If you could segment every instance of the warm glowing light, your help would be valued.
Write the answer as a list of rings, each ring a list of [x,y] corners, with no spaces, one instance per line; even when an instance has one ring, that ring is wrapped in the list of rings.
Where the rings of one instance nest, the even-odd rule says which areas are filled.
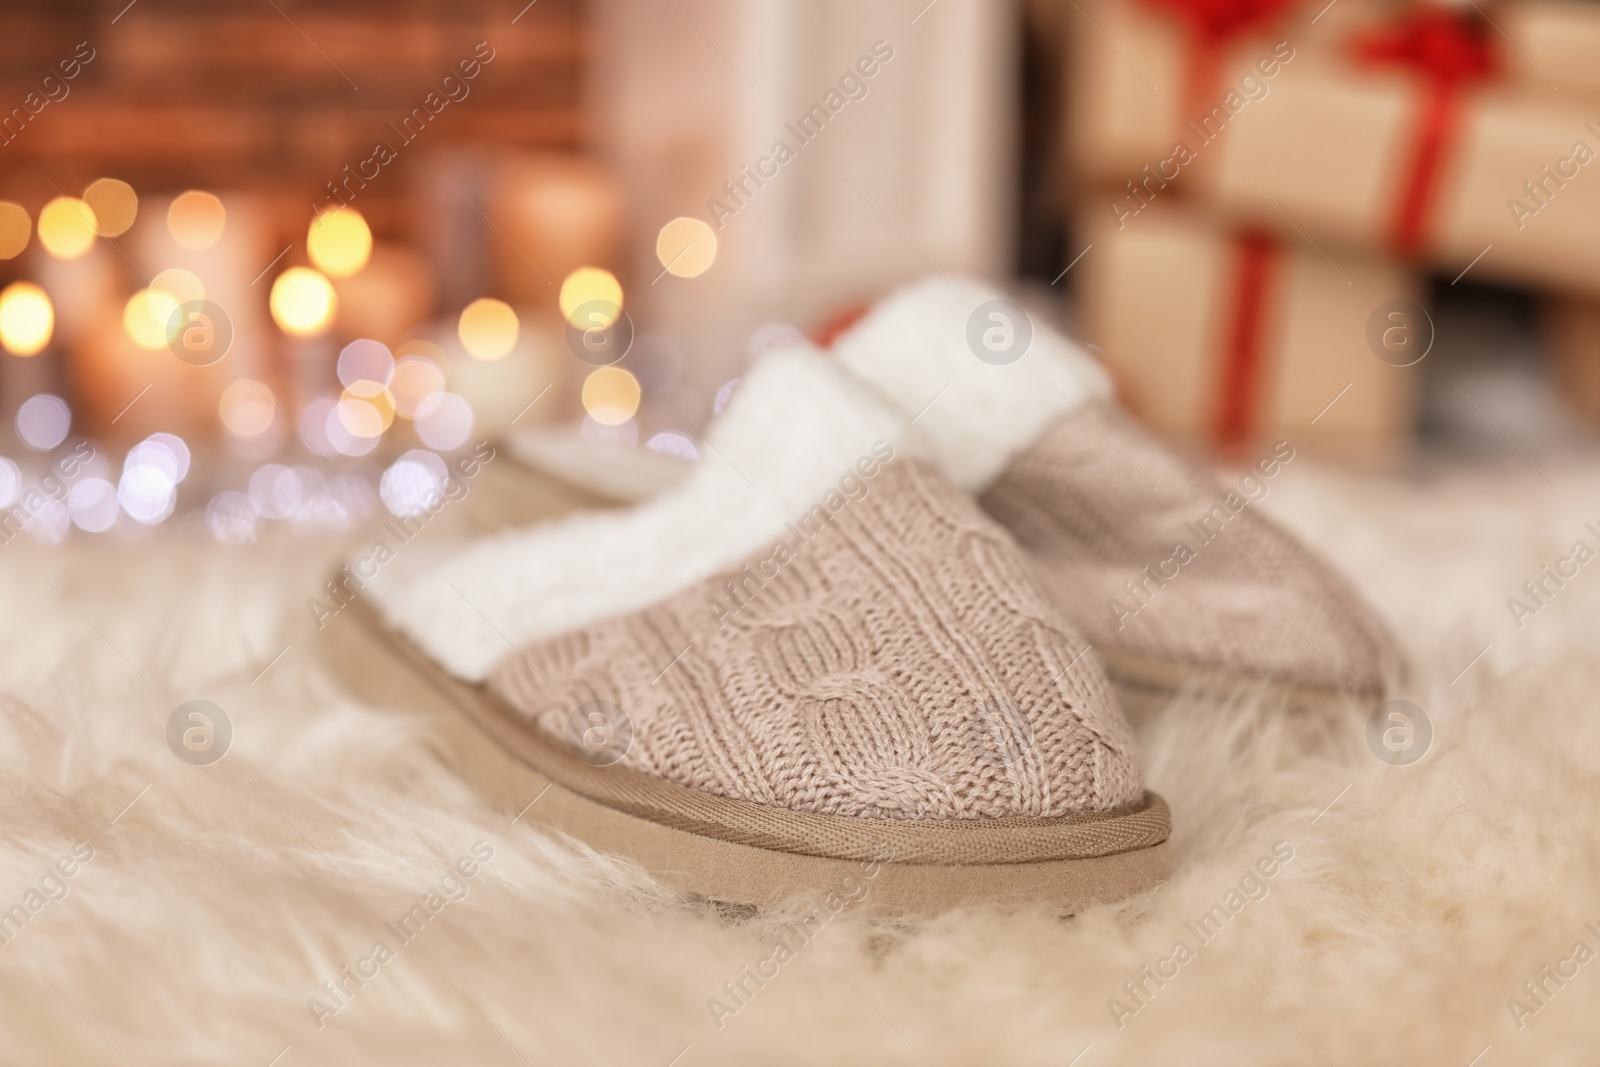
[[[82,200],[66,197],[57,197],[49,202],[40,213],[38,224],[39,237],[47,252],[59,259],[71,260],[79,258],[87,252],[95,240],[97,224],[93,210]]]
[[[358,339],[343,347],[336,363],[336,373],[341,383],[350,388],[363,381],[385,386],[391,383],[395,368],[395,362],[388,348],[380,342],[369,339]]]
[[[666,271],[678,277],[691,278],[700,275],[712,266],[716,256],[718,244],[715,233],[709,224],[700,219],[691,217],[677,217],[665,224],[658,233],[656,252],[658,259]]]
[[[172,201],[167,214],[167,225],[169,232],[178,245],[188,250],[203,250],[212,246],[220,239],[226,223],[226,211],[221,201],[213,194],[197,190],[191,190],[181,194]]]
[[[648,439],[645,444],[646,449],[691,461],[698,459],[698,451],[693,442],[684,435],[673,432],[660,432]]]
[[[336,298],[332,285],[325,276],[317,271],[301,267],[292,267],[274,281],[269,301],[272,318],[284,332],[297,337],[312,337],[324,332],[332,321],[336,305]]]
[[[271,389],[263,383],[247,379],[239,379],[224,388],[219,401],[219,414],[226,428],[239,437],[254,437],[269,429],[276,414],[275,402]]]
[[[27,246],[31,237],[32,222],[26,210],[20,205],[7,201],[0,201],[0,259],[10,259],[21,253]]]
[[[15,423],[17,435],[24,445],[32,450],[44,452],[55,448],[65,439],[70,429],[72,419],[71,410],[63,399],[52,394],[38,394],[24,401],[18,408]]]
[[[0,344],[9,352],[18,356],[33,356],[49,344],[53,333],[54,321],[53,305],[43,289],[33,283],[18,281],[0,291]]]
[[[324,212],[311,223],[307,239],[307,250],[314,265],[328,275],[339,278],[350,276],[360,271],[368,262],[372,249],[372,234],[363,217],[353,209],[344,206],[340,210]]]
[[[394,399],[397,414],[406,418],[414,418],[421,404],[430,397],[442,391],[446,384],[445,374],[437,362],[419,355],[406,355],[396,364],[389,387]]]
[[[563,282],[559,293],[559,305],[564,318],[576,328],[607,327],[615,320],[615,311],[605,314],[604,321],[596,321],[593,315],[585,315],[586,321],[578,322],[573,318],[579,308],[594,301],[602,301],[619,311],[623,304],[623,290],[612,272],[597,267],[580,267],[569,274]]]
[[[620,425],[630,419],[637,411],[641,395],[640,383],[630,372],[618,367],[602,367],[589,374],[582,387],[582,403],[589,416],[599,423],[610,426]]]
[[[339,420],[350,433],[359,438],[374,438],[382,434],[392,423],[395,413],[394,399],[387,388],[373,381],[358,381],[343,392],[336,408]]]
[[[458,324],[458,336],[464,348],[476,359],[487,361],[499,360],[511,351],[516,342],[520,327],[516,313],[508,304],[492,298],[480,298],[467,306],[461,313]]]
[[[162,307],[161,298],[154,297],[150,289],[143,289],[132,295],[126,303],[123,315],[123,326],[128,337],[140,348],[153,351],[167,346],[166,318],[160,312]],[[177,305],[166,305],[169,310]]]
[[[205,288],[199,278],[191,272],[180,268],[169,268],[156,275],[149,285],[149,303],[152,312],[163,325],[169,321],[173,312],[183,303],[205,299]]]
[[[432,394],[419,408],[414,419],[414,428],[419,438],[430,448],[443,452],[448,452],[460,447],[469,439],[474,423],[473,406],[463,397],[450,391]]]
[[[102,178],[92,183],[85,191],[83,199],[93,211],[97,224],[97,232],[104,237],[116,237],[130,229],[136,219],[138,207],[138,198],[131,185],[118,179]]]

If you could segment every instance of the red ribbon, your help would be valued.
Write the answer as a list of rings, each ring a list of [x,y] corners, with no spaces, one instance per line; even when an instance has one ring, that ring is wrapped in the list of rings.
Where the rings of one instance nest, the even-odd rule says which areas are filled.
[[[1183,24],[1190,42],[1183,118],[1190,119],[1209,109],[1220,79],[1220,70],[1226,49],[1231,42],[1242,35],[1263,29],[1294,4],[1297,0],[1145,0],[1146,5],[1174,17]]]
[[[1263,230],[1247,230],[1236,235],[1232,243],[1232,304],[1225,327],[1221,372],[1215,410],[1214,439],[1225,450],[1247,442],[1255,431],[1264,360],[1264,334],[1267,306],[1273,295],[1279,247],[1276,238]]]
[[[1390,241],[1397,253],[1414,258],[1425,244],[1437,188],[1463,113],[1463,98],[1467,89],[1492,77],[1497,66],[1484,23],[1434,6],[1417,7],[1398,23],[1359,36],[1353,44],[1358,62],[1370,68],[1407,70],[1422,78],[1424,94],[1417,117],[1409,161],[1391,223]]]

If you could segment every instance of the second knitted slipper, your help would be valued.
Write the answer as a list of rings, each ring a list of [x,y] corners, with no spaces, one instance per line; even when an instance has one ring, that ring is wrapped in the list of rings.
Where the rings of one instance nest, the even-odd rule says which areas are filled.
[[[1164,803],[1145,790],[1133,739],[1095,656],[1038,589],[1012,539],[905,447],[902,421],[814,349],[771,353],[754,367],[710,434],[705,455],[686,483],[636,508],[580,515],[436,553],[397,556],[357,601],[370,624],[465,711],[552,784],[528,816],[630,859],[672,884],[714,900],[767,905],[804,891],[864,896],[886,910],[927,912],[962,903],[1041,901],[1072,909],[1129,895],[1161,878],[1168,819]]]
[[[1295,705],[1350,697],[1371,701],[1400,673],[1400,657],[1386,631],[1349,583],[1255,506],[1295,450],[1283,441],[1227,490],[1181,461],[1112,405],[1109,379],[1092,359],[1050,328],[1034,322],[1031,345],[1017,361],[1001,366],[979,358],[968,343],[971,317],[1000,294],[971,283],[931,281],[894,293],[834,344],[835,354],[848,368],[908,411],[931,440],[940,469],[1013,534],[1064,611],[1101,653],[1125,700],[1137,705],[1165,699],[1186,684],[1228,690],[1265,682]]]

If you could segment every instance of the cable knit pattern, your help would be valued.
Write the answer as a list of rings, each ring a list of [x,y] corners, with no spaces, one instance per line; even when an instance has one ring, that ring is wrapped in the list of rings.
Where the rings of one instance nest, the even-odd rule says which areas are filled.
[[[613,702],[631,719],[632,742],[620,763],[695,789],[791,810],[887,819],[957,819],[1060,815],[1114,809],[1137,802],[1144,789],[1135,746],[1096,657],[1037,589],[1015,544],[965,496],[912,459],[896,458],[865,481],[866,493],[846,502],[814,533],[794,525],[783,541],[794,557],[775,565],[773,552],[758,553],[742,570],[716,576],[641,611],[546,640],[505,658],[490,675],[489,686],[543,730],[564,738],[572,710],[593,699]]]
[[[1231,673],[1365,695],[1381,691],[1386,676],[1398,672],[1399,656],[1390,637],[1350,584],[1250,503],[1204,530],[1197,527],[1227,491],[1192,470],[1109,404],[1060,418],[991,485],[979,502],[1012,535],[1038,566],[1041,579],[1064,611],[1099,649]],[[1168,563],[1179,541],[1193,549],[1192,561]],[[1135,582],[1140,599],[1131,599],[1124,583]]]

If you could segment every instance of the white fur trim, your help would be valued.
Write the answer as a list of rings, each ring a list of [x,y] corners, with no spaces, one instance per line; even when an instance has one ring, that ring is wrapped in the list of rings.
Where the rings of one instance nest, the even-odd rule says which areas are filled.
[[[502,443],[516,460],[618,502],[637,503],[652,498],[664,490],[680,485],[691,474],[692,462],[675,456],[618,441],[585,439],[574,426],[563,425],[538,427],[506,435]]]
[[[573,628],[649,606],[771,545],[788,523],[813,507],[880,440],[900,448],[905,423],[866,388],[809,345],[766,355],[750,371],[715,425],[689,480],[646,504],[624,510],[582,513],[554,522],[428,553],[421,545],[401,553],[367,588],[385,618],[458,677],[479,682],[514,648]]]
[[[972,280],[934,278],[903,288],[880,302],[863,320],[835,342],[834,353],[854,373],[871,383],[887,400],[916,421],[931,450],[933,460],[949,480],[970,493],[982,490],[1053,420],[1074,406],[1109,399],[1113,388],[1104,370],[1075,344],[1036,318],[1031,318],[1033,336],[1027,352],[1017,362],[999,367],[979,360],[967,343],[967,322],[979,305],[1005,295]]]

